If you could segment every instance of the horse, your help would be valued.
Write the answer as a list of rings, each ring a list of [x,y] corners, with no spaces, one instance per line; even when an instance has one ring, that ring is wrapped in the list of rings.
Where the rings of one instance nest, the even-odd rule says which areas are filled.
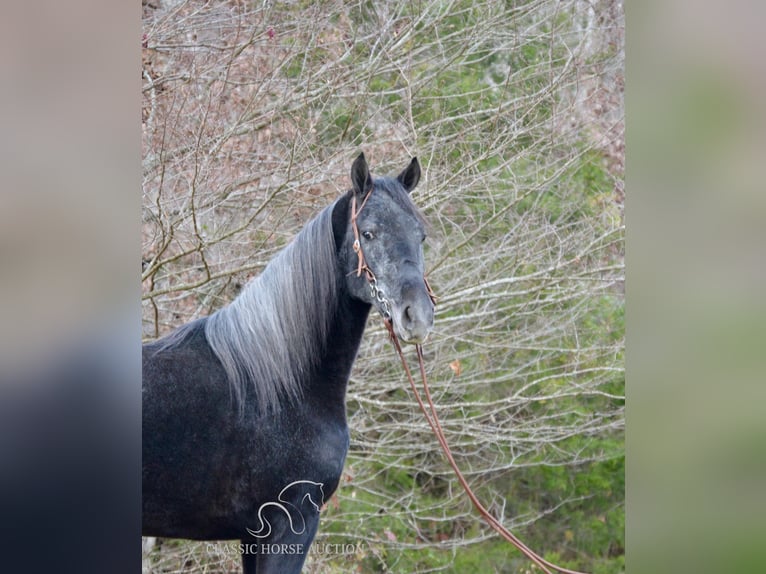
[[[397,177],[372,177],[363,152],[358,155],[350,169],[351,188],[311,220],[226,307],[178,328],[165,337],[142,346],[142,535],[200,540],[238,540],[244,574],[299,574],[318,528],[321,509],[338,487],[349,445],[345,403],[346,388],[370,311],[374,307],[390,323],[393,335],[405,343],[421,344],[433,328],[434,304],[425,275],[423,247],[428,226],[409,195],[420,179],[421,170],[416,156]]]

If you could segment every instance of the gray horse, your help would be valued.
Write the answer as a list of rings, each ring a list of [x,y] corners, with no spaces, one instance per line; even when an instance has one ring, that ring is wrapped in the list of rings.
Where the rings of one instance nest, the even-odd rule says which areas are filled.
[[[321,508],[338,486],[349,444],[345,407],[346,387],[372,305],[391,321],[395,333],[403,342],[422,343],[433,326],[434,308],[424,276],[423,244],[426,224],[408,195],[420,179],[420,167],[416,157],[396,178],[371,176],[363,153],[351,167],[352,189],[318,214],[232,303],[208,317],[196,320],[143,348],[143,535],[202,540],[238,540],[245,574],[292,574],[300,571],[317,530]]]

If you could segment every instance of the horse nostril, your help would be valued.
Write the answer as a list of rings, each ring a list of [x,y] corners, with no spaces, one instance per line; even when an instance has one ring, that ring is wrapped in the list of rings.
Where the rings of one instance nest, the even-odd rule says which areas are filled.
[[[404,318],[407,323],[410,324],[412,323],[413,319],[411,315],[411,308],[410,306],[406,306],[404,310]]]

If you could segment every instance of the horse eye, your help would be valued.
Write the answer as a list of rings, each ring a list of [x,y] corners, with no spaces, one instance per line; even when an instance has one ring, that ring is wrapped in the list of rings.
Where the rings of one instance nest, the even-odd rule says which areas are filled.
[[[370,240],[374,239],[375,235],[371,232],[369,231],[365,231],[361,233],[363,234],[362,235],[365,239]]]

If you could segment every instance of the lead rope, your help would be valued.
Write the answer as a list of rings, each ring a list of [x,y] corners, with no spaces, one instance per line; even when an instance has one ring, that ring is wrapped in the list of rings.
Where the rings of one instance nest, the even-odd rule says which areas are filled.
[[[440,423],[430,392],[427,382],[421,345],[416,345],[420,373],[424,391],[430,410],[430,415],[420,394],[393,328],[391,320],[387,318],[384,322],[401,361],[416,399],[431,428],[438,440],[459,482],[473,504],[485,521],[505,539],[513,545],[547,574],[551,574],[549,568],[563,574],[583,574],[583,573],[558,566],[539,556],[499,522],[481,503],[473,492],[454,459]]]
[[[564,574],[585,574],[580,572],[564,568],[547,561],[529,548],[498,521],[481,503],[473,492],[454,459],[440,423],[428,386],[421,345],[416,345],[420,373],[424,391],[430,410],[430,415],[415,382],[397,337],[394,332],[390,312],[385,312],[384,323],[400,359],[416,399],[428,423],[438,440],[459,482],[473,504],[486,522],[506,540],[511,543],[528,558],[542,569],[547,574],[551,574],[551,570]],[[351,209],[351,225],[355,239],[353,248],[358,258],[357,277],[364,273],[370,285],[373,298],[386,303],[384,295],[379,291],[374,273],[366,264],[359,237],[357,218],[370,196],[370,191],[357,211],[356,206],[356,197],[352,194]],[[429,295],[435,305],[436,298],[425,276],[424,281]]]

